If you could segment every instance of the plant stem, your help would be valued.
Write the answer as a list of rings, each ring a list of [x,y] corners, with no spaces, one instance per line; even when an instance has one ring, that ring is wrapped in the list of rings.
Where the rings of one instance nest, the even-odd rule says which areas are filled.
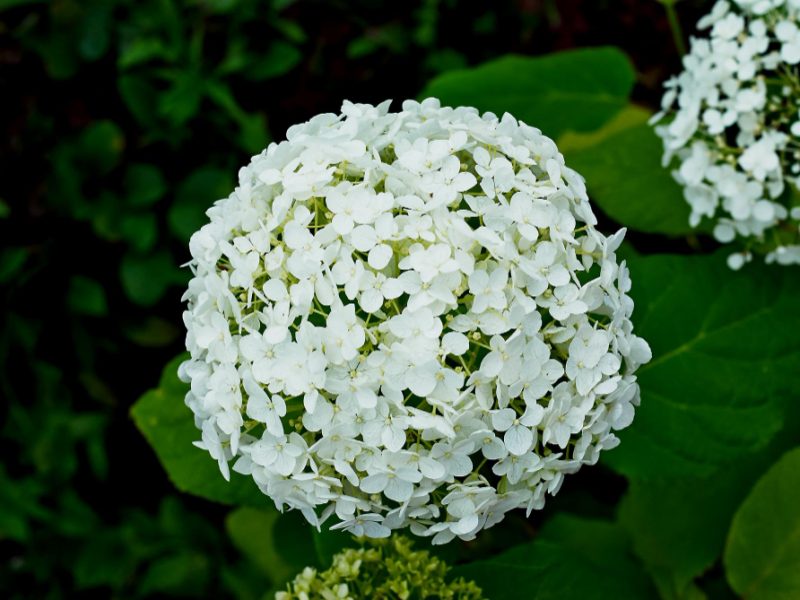
[[[682,30],[675,6],[676,0],[658,0],[664,6],[676,49],[682,58],[687,52]]]

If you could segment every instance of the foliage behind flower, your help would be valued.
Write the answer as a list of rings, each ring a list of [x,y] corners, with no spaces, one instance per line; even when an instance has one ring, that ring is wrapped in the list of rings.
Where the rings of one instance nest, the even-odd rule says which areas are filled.
[[[366,598],[382,600],[436,599],[441,600],[481,600],[483,596],[479,587],[473,582],[467,582],[462,577],[449,582],[446,576],[449,568],[444,562],[425,551],[414,551],[410,539],[400,536],[393,536],[388,539],[371,541],[368,548],[346,549],[334,556],[332,565],[329,569],[319,572],[310,567],[301,572],[288,587],[288,591],[276,593],[275,600],[286,600],[318,598],[329,600],[354,600]]]
[[[211,221],[191,238],[193,278],[186,293],[189,360],[179,370],[192,387],[186,399],[202,432],[202,443],[227,477],[230,460],[281,507],[296,508],[317,525],[335,514],[338,528],[374,538],[406,526],[443,544],[456,536],[468,540],[515,508],[538,509],[560,487],[564,474],[597,461],[600,451],[618,444],[614,431],[629,425],[639,398],[634,369],[651,358],[647,344],[632,334],[629,272],[614,257],[624,231],[608,238],[596,231],[581,177],[566,167],[553,141],[507,114],[502,119],[467,108],[443,108],[430,99],[421,104],[408,100],[400,113],[388,113],[388,102],[378,107],[345,103],[342,116],[324,114],[289,130],[286,142],[271,146],[240,171],[239,188],[208,211]]]
[[[800,77],[797,66],[800,62],[799,2],[795,0],[720,0],[698,24],[701,29],[711,28],[709,37],[693,39],[690,53],[684,59],[684,72],[666,83],[662,112],[654,118],[663,123],[655,129],[664,141],[666,164],[677,154],[680,165],[675,174],[692,209],[690,222],[696,226],[704,216],[714,220],[714,237],[723,243],[742,238],[746,249],[729,257],[729,266],[738,268],[751,259],[752,251],[766,254],[767,261],[783,264],[800,264],[800,142]]]

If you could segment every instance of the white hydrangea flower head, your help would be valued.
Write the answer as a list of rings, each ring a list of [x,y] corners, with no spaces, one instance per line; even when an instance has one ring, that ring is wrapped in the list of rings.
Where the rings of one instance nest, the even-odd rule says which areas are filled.
[[[676,161],[675,179],[683,186],[685,199],[691,207],[690,224],[696,227],[704,217],[712,221],[714,238],[723,243],[736,242],[743,247],[728,258],[729,267],[738,269],[755,254],[765,254],[766,261],[787,265],[800,263],[800,0],[719,0],[697,26],[708,35],[692,39],[690,53],[683,58],[684,71],[666,82],[661,112],[654,116],[656,131],[664,141],[664,166]]]
[[[400,112],[390,113],[388,101],[376,107],[345,102],[340,115],[324,114],[288,130],[287,141],[271,145],[240,171],[237,190],[207,211],[211,220],[190,238],[193,276],[185,295],[188,359],[179,371],[192,388],[185,399],[203,436],[198,446],[210,452],[227,478],[230,469],[251,477],[279,508],[299,509],[315,526],[333,518],[334,528],[378,538],[405,527],[442,544],[456,537],[469,540],[516,508],[539,509],[559,489],[564,475],[596,462],[601,451],[618,445],[614,432],[630,424],[640,395],[634,371],[652,356],[646,343],[632,333],[629,271],[614,255],[625,231],[607,238],[597,231],[582,177],[567,167],[555,144],[538,130],[505,115],[501,118],[469,108],[447,108],[432,98],[420,103],[406,100]]]

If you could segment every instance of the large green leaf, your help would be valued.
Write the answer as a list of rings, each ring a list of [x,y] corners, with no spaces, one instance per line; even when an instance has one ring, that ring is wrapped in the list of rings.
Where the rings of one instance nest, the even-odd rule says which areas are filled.
[[[453,571],[454,575],[474,580],[492,600],[543,600],[552,599],[565,600],[590,598],[598,600],[623,598],[627,600],[652,599],[655,592],[646,574],[630,553],[627,537],[622,529],[608,522],[585,519],[560,513],[546,523],[534,541],[517,546],[492,558],[456,567]]]
[[[178,489],[219,503],[265,507],[270,502],[257,488],[251,479],[232,472],[230,482],[226,481],[220,473],[216,462],[204,451],[192,445],[201,436],[194,424],[192,413],[183,402],[188,386],[177,379],[177,366],[185,357],[181,356],[169,363],[165,369],[158,388],[148,391],[136,402],[131,411],[135,424],[153,448],[171,480]]]
[[[707,477],[693,477],[654,479],[633,479],[625,496],[619,506],[619,519],[630,534],[635,551],[652,573],[664,600],[690,600],[695,589],[693,580],[710,569],[721,555],[728,530],[735,511],[760,475],[789,448],[793,447],[800,438],[800,404],[790,401],[782,429],[765,448],[738,460],[734,467],[724,465]],[[717,587],[725,587],[725,580],[717,576]],[[707,574],[703,578],[704,584],[710,581]],[[654,518],[654,514],[666,517]]]
[[[664,481],[633,480],[619,507],[619,519],[630,535],[634,549],[653,576],[662,598],[666,600],[686,600],[694,591],[694,579],[713,565],[721,554],[726,533],[736,507],[746,493],[755,475],[749,467],[741,471],[727,469],[707,478],[692,478]]]
[[[560,147],[566,158],[567,164],[584,176],[593,202],[604,212],[622,225],[638,231],[671,235],[684,235],[692,232],[689,222],[690,209],[683,197],[682,189],[675,181],[668,170],[661,165],[662,145],[652,128],[645,122],[633,120],[632,125],[625,127],[610,127],[585,139],[567,139]],[[640,115],[640,111],[634,109],[621,112],[627,116]]]
[[[718,571],[712,570],[722,554],[726,536],[735,511],[764,470],[800,439],[800,406],[790,392],[777,400],[782,416],[780,430],[765,447],[751,450],[731,464],[720,464],[704,476],[675,473],[659,477],[653,476],[660,472],[657,467],[650,471],[642,469],[631,479],[628,490],[619,506],[619,520],[630,534],[635,551],[645,564],[657,583],[661,597],[666,600],[691,600],[699,596],[699,583],[709,592],[709,598],[733,598],[733,592],[724,590],[726,584]],[[790,380],[797,376],[795,371],[785,377]],[[716,590],[708,588],[715,580]]]
[[[800,446],[784,455],[758,482],[739,509],[734,517],[726,547],[724,560],[727,576],[731,585],[741,596],[750,600],[791,600],[800,597]]]
[[[540,57],[506,56],[469,69],[447,72],[433,79],[420,94],[420,98],[437,97],[446,105],[461,105],[474,106],[483,111],[492,111],[499,115],[508,112],[552,137],[558,136],[566,130],[589,131],[598,128],[625,106],[634,82],[635,73],[628,58],[616,47],[599,47],[566,51]]]
[[[636,331],[651,344],[654,359],[638,371],[643,399],[632,426],[621,432],[622,444],[603,458],[611,467],[626,475],[641,478],[707,476],[766,446],[780,428],[800,385],[800,345],[797,338],[800,322],[797,300],[800,295],[800,280],[795,269],[754,264],[737,273],[728,269],[722,256],[672,256],[631,257],[630,263],[635,303],[634,320]]]

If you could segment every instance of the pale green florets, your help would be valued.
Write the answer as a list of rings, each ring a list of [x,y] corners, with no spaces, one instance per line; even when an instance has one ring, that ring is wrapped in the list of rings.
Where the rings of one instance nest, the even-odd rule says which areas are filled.
[[[480,600],[484,597],[479,587],[473,582],[467,582],[463,578],[447,581],[448,565],[426,551],[414,551],[410,539],[399,536],[386,539],[369,540],[369,546],[357,549],[347,549],[335,555],[332,566],[323,572],[309,567],[303,570],[288,587],[288,591],[277,592],[274,600],[356,600],[368,598],[379,600],[405,600],[428,599],[451,600]]]

